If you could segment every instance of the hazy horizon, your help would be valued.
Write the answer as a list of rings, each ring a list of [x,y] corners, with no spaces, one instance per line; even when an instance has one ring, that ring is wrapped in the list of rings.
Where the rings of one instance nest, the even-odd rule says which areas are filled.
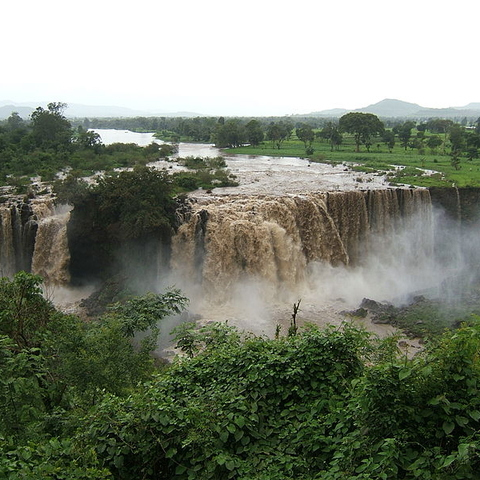
[[[51,102],[61,101],[67,105],[67,117],[68,115],[68,109],[81,112],[85,109],[85,116],[98,116],[98,113],[91,114],[88,110],[100,112],[102,108],[105,112],[111,112],[114,117],[117,109],[120,116],[125,116],[130,110],[132,116],[145,114],[146,115],[179,115],[183,113],[188,115],[211,116],[216,116],[220,115],[229,116],[254,116],[258,117],[281,116],[272,114],[244,114],[240,115],[220,113],[212,114],[203,111],[179,110],[162,111],[158,109],[146,109],[126,107],[122,105],[88,104],[83,104],[56,99],[46,100],[36,100],[18,102],[14,100],[0,100],[0,108],[9,106],[22,107],[30,107],[35,108],[39,106],[46,108],[47,104]],[[294,113],[289,115],[307,115],[312,113],[333,110],[340,110],[353,111],[357,109],[363,109],[371,105],[375,105],[386,100],[405,102],[399,99],[383,99],[368,105],[362,105],[354,108],[336,107],[329,109],[312,110],[303,112]],[[471,104],[475,104],[477,110],[476,104],[480,105],[480,103],[473,100],[464,105],[446,105],[439,107],[431,107],[428,105],[418,104],[421,109],[439,108],[442,109],[466,107]],[[84,116],[80,114],[75,116]]]
[[[300,114],[335,108],[357,109],[390,97],[432,108],[463,105],[480,100],[475,76],[468,73],[474,70],[477,23],[475,0],[459,0],[453,8],[441,8],[432,0],[405,0],[401,7],[389,8],[381,0],[342,0],[327,4],[301,0],[282,8],[271,0],[246,0],[240,6],[215,0],[160,3],[149,0],[120,4],[111,0],[98,1],[86,0],[75,9],[59,0],[7,2],[3,10],[4,24],[0,32],[4,72],[0,79],[0,97],[17,102],[58,101],[70,104],[118,106],[139,110],[165,112],[190,111],[207,115],[260,116]]]

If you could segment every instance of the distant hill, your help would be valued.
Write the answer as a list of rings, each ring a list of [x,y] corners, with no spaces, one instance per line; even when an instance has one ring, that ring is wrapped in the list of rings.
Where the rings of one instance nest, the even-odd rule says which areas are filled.
[[[68,104],[68,107],[65,112],[65,116],[72,118],[104,118],[108,117],[112,118],[125,117],[176,117],[191,117],[202,116],[201,114],[190,112],[155,113],[155,112],[131,109],[123,107],[113,106],[95,106],[76,104]]]
[[[457,109],[475,110],[479,110],[480,112],[480,102],[473,102],[475,103],[470,103],[467,105],[463,107],[454,107]]]
[[[419,118],[431,117],[454,118],[461,118],[465,117],[470,118],[476,118],[480,117],[480,108],[475,109],[471,109],[466,107],[450,107],[448,108],[438,108],[440,109],[426,108],[421,110],[417,112],[415,116]]]
[[[106,118],[135,117],[139,116],[150,117],[189,117],[206,116],[201,114],[192,112],[153,113],[148,111],[138,110],[123,107],[113,106],[97,106],[78,104],[66,104],[68,105],[64,115],[69,118]],[[12,102],[8,101],[0,101],[0,120],[8,118],[12,112],[18,112],[21,117],[26,119],[39,106],[46,108],[46,103],[20,103]]]
[[[378,116],[387,117],[406,117],[411,116],[423,108],[418,104],[406,102],[394,99],[385,99],[377,103],[373,104],[366,107],[355,110],[359,112],[372,113]]]
[[[69,104],[65,112],[65,116],[72,118],[73,117],[79,118],[90,117],[125,117],[146,116],[150,116],[153,114],[142,111],[123,107],[111,106],[94,106],[78,104]]]
[[[472,118],[476,118],[480,117],[480,103],[469,103],[468,105],[460,107],[434,108],[423,107],[417,104],[402,101],[394,99],[385,99],[377,103],[361,108],[354,110],[336,109],[326,110],[309,114],[309,116],[322,116],[339,117],[350,111],[359,112],[372,113],[380,117],[389,118],[401,117],[406,118],[418,118],[416,119],[437,117],[448,118],[458,118],[462,117]]]
[[[341,108],[337,108],[333,109],[325,110],[322,111],[309,113],[308,116],[318,116],[335,117],[339,117],[343,115],[348,112],[349,112],[349,110]]]
[[[421,119],[437,117],[450,118],[465,118],[476,119],[480,117],[480,102],[472,102],[465,106],[442,108],[431,108],[423,107],[417,104],[394,99],[385,99],[377,103],[354,110],[339,108],[324,110],[301,115],[313,117],[333,117],[337,118],[351,111],[371,113],[384,118],[404,118]],[[97,106],[78,104],[69,104],[64,114],[70,118],[108,118],[135,117],[139,116],[146,117],[204,117],[209,115],[186,111],[165,113],[139,110],[116,106]],[[18,112],[22,118],[27,119],[34,110],[39,106],[46,108],[46,103],[19,103],[6,100],[0,102],[0,120],[8,118],[12,112]]]
[[[31,114],[34,110],[34,108],[25,106],[11,105],[0,106],[0,120],[6,119],[10,117],[13,112],[17,112],[23,119],[27,119]]]

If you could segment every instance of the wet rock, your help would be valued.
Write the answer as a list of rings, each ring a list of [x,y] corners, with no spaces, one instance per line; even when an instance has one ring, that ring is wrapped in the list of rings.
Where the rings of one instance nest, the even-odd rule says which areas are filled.
[[[363,308],[368,310],[372,312],[376,312],[381,310],[383,306],[382,305],[381,303],[371,299],[365,298],[364,298],[360,304],[360,308]]]
[[[365,318],[368,314],[368,310],[364,308],[358,308],[358,309],[350,311],[345,311],[341,312],[342,314],[347,315],[353,317],[361,318]]]

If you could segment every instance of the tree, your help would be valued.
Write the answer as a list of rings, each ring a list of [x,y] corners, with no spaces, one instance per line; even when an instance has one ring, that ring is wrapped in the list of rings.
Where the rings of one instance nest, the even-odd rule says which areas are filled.
[[[69,184],[62,192],[64,199],[68,200],[69,191],[75,196],[71,200],[74,206],[69,223],[70,271],[74,280],[96,279],[121,273],[141,282],[144,288],[149,289],[159,273],[156,263],[152,258],[158,258],[162,249],[169,247],[176,220],[175,213],[177,205],[173,198],[174,192],[173,178],[167,171],[143,166],[137,166],[131,171],[116,172],[101,178],[97,184],[85,189],[82,183],[69,179]],[[132,276],[134,272],[142,272],[141,275]]]
[[[262,142],[264,138],[264,134],[263,129],[261,124],[258,120],[252,119],[245,125],[246,135],[247,141],[253,146],[258,146]]]
[[[170,289],[161,294],[148,293],[140,297],[131,297],[123,303],[115,303],[102,318],[86,322],[75,316],[62,314],[43,296],[40,286],[43,280],[38,276],[21,272],[12,279],[2,278],[0,282],[0,386],[0,438],[5,435],[30,438],[30,433],[38,431],[43,417],[46,430],[60,428],[54,417],[76,405],[92,405],[107,392],[119,395],[127,394],[139,381],[145,380],[152,372],[153,362],[151,354],[156,347],[160,321],[168,315],[177,314],[184,310],[187,300],[177,289]],[[140,333],[144,333],[143,339],[136,345],[133,339]]]
[[[245,137],[245,133],[243,127],[238,120],[228,120],[223,124],[217,122],[217,127],[215,135],[215,145],[220,148],[229,147],[235,148],[243,144]]]
[[[5,335],[14,341],[18,350],[37,347],[40,341],[41,333],[47,326],[55,310],[52,304],[43,297],[41,288],[42,278],[36,275],[20,272],[15,275],[13,280],[6,278],[0,278],[0,335]]]
[[[463,149],[465,145],[465,128],[458,124],[456,124],[449,127],[449,137],[451,149],[452,154],[460,154]]]
[[[329,142],[332,152],[334,149],[338,149],[339,145],[341,145],[343,140],[342,134],[340,133],[338,124],[334,122],[330,121],[326,123],[326,124],[322,130],[318,135],[320,137],[325,139]]]
[[[442,133],[446,134],[447,133],[449,128],[453,125],[454,122],[449,119],[435,118],[430,120],[429,120],[426,125],[427,125],[427,129],[433,133]]]
[[[467,154],[469,159],[478,158],[479,154],[478,151],[480,148],[480,134],[475,131],[466,132],[466,138]]]
[[[98,133],[91,130],[87,130],[83,127],[79,126],[77,130],[76,136],[74,138],[74,144],[83,149],[92,150],[96,153],[100,152],[103,145],[101,137]]]
[[[272,145],[278,149],[280,149],[284,141],[290,137],[293,128],[293,124],[289,121],[280,121],[278,122],[271,122],[267,129],[267,139],[272,141]]]
[[[432,135],[428,137],[427,142],[427,146],[431,149],[432,153],[435,153],[437,149],[443,142],[443,140],[437,135]]]
[[[451,155],[451,159],[450,162],[452,167],[457,171],[461,169],[460,154],[458,151],[452,151]]]
[[[297,138],[303,142],[306,150],[311,147],[313,142],[315,138],[315,134],[311,125],[304,123],[298,127],[296,128],[296,132]]]
[[[102,177],[92,191],[98,202],[96,206],[98,216],[97,220],[108,229],[117,241],[121,239],[133,239],[152,234],[158,238],[167,237],[172,233],[172,226],[175,220],[174,212],[176,205],[172,198],[172,180],[167,172],[137,165],[132,171],[126,171]]]
[[[17,112],[12,112],[10,116],[8,117],[7,122],[7,127],[9,131],[15,130],[21,128],[23,128],[25,123],[24,121]]]
[[[395,145],[395,135],[393,131],[391,130],[385,130],[382,136],[382,141],[386,144],[388,148],[391,154]]]
[[[40,286],[42,282],[41,277],[23,272],[18,272],[12,280],[3,277],[0,281],[0,368],[1,374],[0,385],[0,436],[15,434],[21,437],[29,435],[32,423],[38,422],[45,412],[51,413],[55,407],[62,405],[64,388],[57,382],[58,376],[48,367],[49,360],[59,346],[55,341],[54,351],[44,347],[58,330],[63,317],[43,295]]]
[[[360,152],[360,145],[364,143],[368,152],[371,145],[371,137],[383,133],[384,129],[384,125],[375,114],[356,112],[352,112],[342,116],[339,121],[339,125],[340,131],[353,134],[356,147],[356,152]]]
[[[72,142],[72,128],[70,123],[63,114],[64,110],[68,106],[64,103],[54,102],[47,105],[47,110],[39,107],[31,114],[32,126],[32,135],[37,147],[45,150],[52,149],[56,151],[69,150]]]
[[[427,126],[428,130],[434,133],[444,133],[443,150],[444,155],[445,153],[446,144],[447,140],[447,134],[450,128],[454,123],[452,120],[448,119],[435,118],[428,121]]]
[[[406,151],[412,134],[411,130],[415,127],[415,123],[412,121],[407,121],[402,124],[396,127],[397,134],[398,134],[401,145],[403,146]]]

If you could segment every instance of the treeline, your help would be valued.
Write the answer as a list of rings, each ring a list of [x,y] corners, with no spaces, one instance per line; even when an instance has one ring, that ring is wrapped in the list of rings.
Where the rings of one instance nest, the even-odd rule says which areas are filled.
[[[337,480],[344,477],[353,480],[402,479],[460,480],[477,478],[480,467],[480,326],[477,320],[428,341],[424,350],[411,359],[398,351],[396,336],[381,341],[350,325],[320,330],[312,326],[303,329],[291,328],[285,336],[279,329],[273,339],[242,333],[222,322],[199,328],[190,323],[183,323],[174,331],[176,346],[184,353],[168,365],[153,361],[151,354],[164,317],[183,311],[187,301],[177,290],[126,298],[89,322],[59,312],[40,294],[41,279],[21,272],[12,280],[0,280],[0,477],[10,480],[152,479]]]
[[[281,149],[283,142],[294,138],[304,143],[306,153],[311,155],[314,151],[313,144],[315,140],[328,142],[332,150],[338,150],[344,142],[345,135],[352,135],[358,150],[361,144],[369,151],[372,144],[384,143],[391,152],[395,145],[401,145],[404,149],[417,150],[419,154],[432,153],[450,153],[464,156],[470,159],[477,158],[480,145],[480,135],[479,120],[473,125],[468,125],[464,121],[457,123],[449,119],[434,118],[420,121],[393,119],[382,121],[372,114],[353,112],[345,115],[339,119],[310,117],[264,117],[251,119],[247,118],[203,117],[190,118],[150,117],[143,117],[119,119],[99,119],[85,120],[83,125],[96,128],[120,128],[141,131],[157,132],[160,138],[176,142],[181,141],[204,142],[212,143],[221,148],[246,145],[257,146],[265,142],[269,143],[273,148]]]
[[[461,169],[461,158],[471,160],[479,158],[480,140],[479,120],[473,125],[436,118],[419,123],[409,120],[382,121],[373,114],[353,112],[344,115],[337,120],[314,117],[241,118],[209,117],[183,118],[158,117],[145,117],[114,119],[85,119],[81,122],[70,123],[63,115],[64,103],[50,103],[47,109],[37,108],[29,121],[24,121],[15,113],[0,125],[0,184],[25,188],[31,176],[39,176],[43,180],[52,180],[59,171],[68,171],[74,175],[88,175],[98,171],[140,165],[174,154],[178,141],[209,142],[221,148],[233,148],[245,146],[254,154],[278,154],[285,146],[294,147],[289,154],[325,160],[329,148],[331,152],[351,152],[351,145],[359,153],[362,147],[369,153],[374,146],[379,153],[383,144],[389,153],[413,152],[419,155],[450,155],[450,165],[456,170]],[[89,128],[117,128],[156,132],[157,137],[170,143],[159,145],[155,143],[143,148],[130,144],[103,145],[99,136]],[[202,186],[210,189],[213,184],[203,169],[193,174],[178,175],[179,188],[187,189]],[[223,185],[234,184],[224,176],[218,181]]]
[[[39,107],[34,111],[29,121],[25,121],[16,112],[0,124],[0,185],[8,185],[16,187],[18,192],[26,192],[32,177],[40,177],[41,181],[53,181],[59,172],[75,177],[91,175],[99,171],[112,171],[119,168],[144,166],[148,163],[163,158],[169,158],[177,152],[177,145],[173,143],[153,143],[145,147],[140,147],[135,144],[116,143],[106,146],[102,143],[101,138],[97,133],[80,125],[74,126],[63,114],[66,105],[61,103],[50,103],[47,109]],[[222,186],[236,185],[234,178],[226,169],[225,162],[213,159],[194,158],[196,159],[178,159],[187,167],[189,171],[177,173],[172,176],[174,194],[203,187],[207,189]]]
[[[178,117],[145,117],[123,118],[93,118],[75,122],[76,125],[81,125],[87,128],[102,128],[125,129],[135,131],[154,132],[158,132],[162,134],[168,134],[169,132],[177,137],[177,141],[205,142],[212,143],[212,136],[219,128],[227,123],[232,122],[241,127],[246,125],[253,120],[259,124],[264,132],[270,123],[277,123],[283,121],[287,121],[292,124],[292,128],[301,123],[307,123],[318,130],[325,123],[325,119],[314,117],[302,117],[294,121],[289,117],[237,117],[233,118],[220,116],[221,117],[196,117],[192,118]]]
[[[49,103],[47,110],[39,106],[32,114],[30,120],[24,120],[15,112],[6,120],[0,124],[0,184],[5,185],[24,186],[29,183],[31,177],[41,177],[41,181],[52,181],[59,171],[68,172],[74,175],[89,175],[98,171],[145,164],[162,156],[172,155],[175,146],[152,144],[142,149],[134,144],[115,144],[104,146],[98,134],[81,126],[74,128],[71,123],[63,114],[66,105],[61,103]]]

